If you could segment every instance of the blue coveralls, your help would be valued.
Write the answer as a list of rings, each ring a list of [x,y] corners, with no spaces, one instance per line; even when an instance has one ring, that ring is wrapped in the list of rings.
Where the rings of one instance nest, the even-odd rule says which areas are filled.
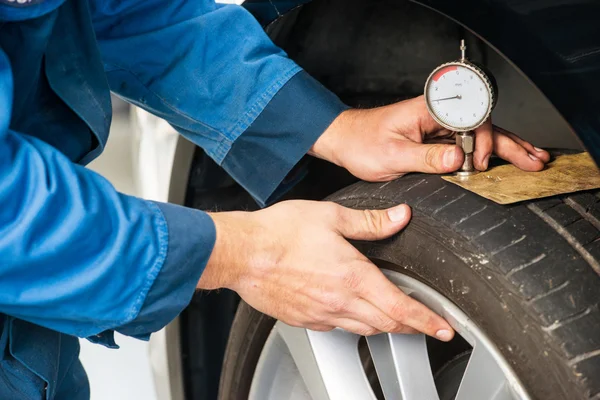
[[[0,0],[0,399],[88,399],[89,391],[86,375],[78,359],[78,336],[114,347],[113,331],[144,339],[176,317],[189,302],[215,240],[215,226],[204,212],[119,194],[106,180],[83,166],[101,153],[107,140],[111,118],[110,90],[170,122],[179,132],[200,146],[263,205],[286,188],[280,184],[329,124],[345,107],[336,97],[314,81],[269,40],[253,17],[240,6],[222,6],[208,0]]]

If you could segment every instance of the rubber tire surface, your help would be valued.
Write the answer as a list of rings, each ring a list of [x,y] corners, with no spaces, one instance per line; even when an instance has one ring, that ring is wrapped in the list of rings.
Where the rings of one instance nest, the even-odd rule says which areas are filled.
[[[412,206],[414,218],[401,234],[385,241],[374,243],[356,243],[357,247],[382,267],[395,270],[419,279],[449,298],[482,328],[498,347],[519,377],[532,398],[548,400],[600,399],[600,312],[598,306],[600,287],[600,198],[597,193],[587,192],[506,206],[501,206],[466,191],[435,176],[414,174],[389,183],[357,183],[333,195],[328,199],[353,208],[385,208],[402,202]],[[247,399],[254,370],[264,343],[275,321],[242,303],[233,324],[221,378],[220,400]]]

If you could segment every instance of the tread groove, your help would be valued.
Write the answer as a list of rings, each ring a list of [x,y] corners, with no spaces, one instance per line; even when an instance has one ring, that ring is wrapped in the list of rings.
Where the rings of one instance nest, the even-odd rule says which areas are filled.
[[[597,308],[595,306],[591,306],[582,311],[561,320],[558,320],[548,326],[542,326],[542,329],[546,332],[550,332],[577,320],[584,317],[589,314]]]
[[[462,193],[461,195],[456,198],[452,200],[451,200],[442,206],[435,210],[432,214],[433,215],[435,215],[440,211],[446,208],[452,204],[458,201],[467,195],[465,194],[467,193]]]
[[[469,215],[462,218],[458,221],[455,226],[457,226],[465,222],[472,217],[484,211],[488,206],[486,205],[484,205],[481,209],[477,210]]]
[[[570,281],[568,280],[557,286],[552,288],[545,292],[535,296],[531,298],[526,302],[530,304],[532,303],[540,300],[567,287],[569,285]]]
[[[379,189],[383,189],[384,188],[393,182],[395,181],[392,180],[387,182],[386,182],[379,187]]]
[[[524,235],[519,238],[512,241],[508,244],[499,248],[500,249],[495,250],[491,252],[490,253],[491,256],[494,256],[503,251],[521,242],[526,239],[527,235]]]
[[[547,254],[543,253],[529,261],[514,268],[507,272],[505,276],[507,278],[511,276],[515,273],[520,271],[528,267],[533,265],[546,258],[546,255]]]
[[[426,179],[422,179],[420,180],[412,185],[411,185],[406,189],[400,192],[401,193],[405,193],[416,187],[420,185],[426,181]]]
[[[599,336],[596,322],[600,316],[600,304],[593,288],[598,288],[600,269],[600,192],[586,192],[569,197],[561,196],[531,201],[508,207],[497,206],[465,191],[443,190],[448,185],[435,177],[415,177],[395,187],[384,184],[364,184],[365,192],[355,191],[347,192],[359,197],[366,195],[372,200],[393,202],[400,199],[410,204],[422,218],[435,221],[424,221],[425,228],[435,229],[439,226],[453,231],[459,239],[469,243],[467,251],[485,258],[485,265],[474,270],[484,278],[485,268],[498,274],[508,294],[518,301],[524,312],[524,318],[533,318],[527,323],[534,325],[536,333],[543,342],[540,346],[549,345],[554,351],[552,357],[556,357],[556,364],[569,373],[576,372],[578,378],[572,387],[580,396],[568,397],[600,400],[598,381],[592,379],[600,366],[600,347],[595,339]]]
[[[474,238],[479,238],[492,231],[498,228],[508,221],[506,220],[508,219],[503,219],[498,223],[494,225],[479,232],[479,234]]]
[[[440,192],[447,187],[445,186],[443,186],[423,197],[417,202],[413,205],[416,206],[417,206],[425,200],[431,197]]]
[[[572,367],[573,366],[581,362],[591,358],[600,356],[600,349],[597,349],[592,351],[581,354],[572,358],[568,361],[568,365]]]
[[[561,226],[564,228],[566,228],[580,221],[584,221],[586,219],[582,218],[579,218],[575,220],[570,222],[563,225]]]
[[[600,263],[585,249],[583,245],[577,241],[573,235],[572,235],[563,227],[533,203],[526,206],[529,209],[537,215],[549,225],[569,243],[582,257],[591,267],[594,271],[600,275]]]
[[[585,208],[570,198],[567,198],[563,201],[572,208],[582,216],[582,218],[586,220],[593,225],[596,229],[600,230],[600,221],[593,217],[589,214],[589,210]]]

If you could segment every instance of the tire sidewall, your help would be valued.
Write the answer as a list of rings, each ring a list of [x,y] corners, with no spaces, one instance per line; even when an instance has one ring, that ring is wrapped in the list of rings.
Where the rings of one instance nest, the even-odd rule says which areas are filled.
[[[427,215],[415,213],[411,222],[403,232],[390,239],[378,242],[356,242],[355,246],[381,268],[398,272],[413,277],[434,289],[454,303],[482,330],[495,345],[519,378],[529,395],[534,399],[556,400],[581,398],[576,385],[571,378],[571,372],[547,343],[540,323],[528,311],[519,297],[511,291],[511,285],[486,256],[477,252],[467,240]],[[255,368],[261,352],[275,321],[242,302],[233,325],[222,373],[220,399],[247,399]],[[390,199],[369,197],[346,199],[336,193],[328,199],[345,206],[356,208],[386,208],[396,204]]]

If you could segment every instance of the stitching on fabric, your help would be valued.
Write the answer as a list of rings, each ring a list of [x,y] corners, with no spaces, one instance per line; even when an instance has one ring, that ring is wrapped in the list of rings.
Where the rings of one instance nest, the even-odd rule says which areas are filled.
[[[230,132],[227,138],[219,145],[218,150],[219,152],[223,152],[223,156],[218,162],[220,166],[229,152],[232,144],[256,119],[265,108],[279,90],[295,75],[301,71],[300,66],[295,66],[286,73],[264,92],[251,108],[247,111],[245,115],[240,118],[238,122]]]
[[[132,71],[117,64],[111,64],[107,63],[106,66],[112,66],[111,72],[119,70],[128,73],[133,77],[151,94],[161,101],[165,106],[176,114],[190,121],[198,124],[206,128],[219,135],[219,140],[210,139],[218,145],[215,150],[214,159],[220,166],[224,159],[229,152],[233,143],[251,124],[263,110],[280,88],[293,76],[302,70],[300,67],[295,65],[264,92],[243,116],[239,118],[237,122],[229,132],[223,132],[203,122],[198,120],[175,108],[167,101],[158,94],[144,84],[140,77]]]

